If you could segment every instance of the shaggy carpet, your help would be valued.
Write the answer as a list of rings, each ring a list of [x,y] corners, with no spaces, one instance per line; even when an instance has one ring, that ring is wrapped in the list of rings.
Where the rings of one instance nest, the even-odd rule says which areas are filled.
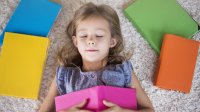
[[[65,40],[63,39],[66,35],[65,32],[66,26],[68,22],[71,18],[77,8],[81,5],[87,2],[91,1],[97,4],[107,4],[114,8],[117,12],[120,18],[121,25],[122,29],[122,33],[125,41],[125,48],[124,53],[133,52],[133,56],[131,58],[135,72],[140,80],[142,86],[148,95],[154,107],[156,112],[200,112],[200,57],[198,56],[191,90],[190,94],[185,94],[180,92],[169,90],[161,89],[152,85],[152,78],[155,73],[157,64],[158,56],[149,45],[146,40],[144,40],[140,34],[124,15],[122,6],[128,2],[128,0],[66,0],[61,0],[63,8],[55,22],[48,36],[51,40],[51,45],[48,52],[48,57],[42,80],[39,99],[35,100],[20,98],[4,96],[0,96],[0,112],[36,112],[44,99],[47,93],[53,77],[54,77],[56,67],[58,64],[56,60],[56,55],[57,49],[64,45]],[[5,27],[9,19],[20,0],[0,0],[0,34]],[[199,25],[200,23],[200,0],[177,0],[178,2],[188,13]],[[193,37],[194,40],[200,41],[200,32]]]

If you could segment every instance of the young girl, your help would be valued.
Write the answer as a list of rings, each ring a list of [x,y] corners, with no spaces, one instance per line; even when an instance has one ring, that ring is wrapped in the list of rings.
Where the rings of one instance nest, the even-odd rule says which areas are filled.
[[[92,3],[88,3],[79,8],[75,13],[74,18],[70,22],[67,28],[67,37],[70,42],[63,48],[59,54],[59,59],[60,65],[57,69],[56,76],[51,85],[49,92],[40,108],[39,112],[49,112],[54,110],[54,98],[58,95],[63,95],[72,92],[88,88],[99,85],[104,85],[120,87],[131,88],[136,88],[137,93],[138,111],[154,111],[151,103],[149,99],[142,88],[136,76],[133,72],[132,64],[119,54],[123,49],[123,40],[121,32],[119,19],[117,13],[109,6],[105,5],[101,5],[97,6]],[[109,108],[103,112],[133,112],[134,110],[125,109],[111,102],[107,101],[102,102]],[[84,101],[80,103],[65,111],[70,112],[78,111],[85,112],[91,112],[88,110],[80,110],[85,105],[86,101],[85,99]]]

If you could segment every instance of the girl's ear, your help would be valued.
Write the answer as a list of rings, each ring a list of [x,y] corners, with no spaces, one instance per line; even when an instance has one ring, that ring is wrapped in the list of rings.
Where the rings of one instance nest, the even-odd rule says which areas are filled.
[[[115,47],[118,41],[116,38],[111,38],[110,44],[110,48],[111,48]]]
[[[76,36],[72,36],[73,43],[77,48],[77,40]]]

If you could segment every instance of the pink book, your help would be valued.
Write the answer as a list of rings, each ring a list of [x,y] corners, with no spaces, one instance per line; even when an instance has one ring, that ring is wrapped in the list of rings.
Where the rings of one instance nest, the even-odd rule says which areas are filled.
[[[70,93],[64,95],[58,96],[55,98],[56,110],[56,112],[72,107],[72,106],[81,102],[86,99],[88,100],[87,104],[85,105],[83,109],[86,109],[91,110],[95,112],[98,112],[108,108],[103,104],[103,100],[106,100],[114,103],[120,106],[121,107],[129,109],[136,110],[137,108],[136,94],[136,90],[132,88],[124,88],[108,86],[98,86],[94,87],[78,91]]]

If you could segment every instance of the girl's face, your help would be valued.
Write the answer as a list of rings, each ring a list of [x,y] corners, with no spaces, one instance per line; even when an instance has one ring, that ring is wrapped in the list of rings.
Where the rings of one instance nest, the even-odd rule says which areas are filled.
[[[109,53],[109,48],[113,47],[117,44],[117,40],[116,39],[111,37],[111,33],[110,28],[108,21],[101,17],[90,17],[82,21],[77,25],[76,32],[76,36],[73,36],[73,40],[74,44],[78,49],[78,50],[82,57],[83,61],[93,62],[97,62],[101,61],[107,57]]]

